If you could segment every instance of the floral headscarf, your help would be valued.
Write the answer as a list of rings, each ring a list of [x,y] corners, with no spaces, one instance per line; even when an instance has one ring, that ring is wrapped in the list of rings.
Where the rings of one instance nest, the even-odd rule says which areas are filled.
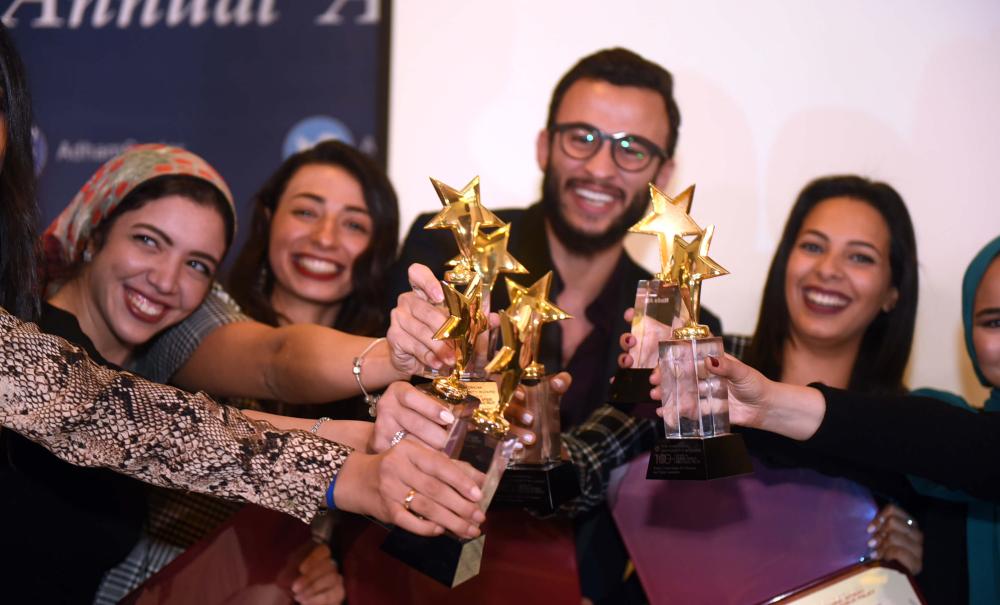
[[[231,192],[222,178],[205,160],[186,150],[162,144],[145,144],[131,147],[101,166],[42,235],[43,256],[42,274],[47,296],[54,294],[68,277],[68,273],[86,249],[95,230],[118,206],[128,194],[141,184],[154,178],[167,175],[187,175],[202,179],[217,189],[228,203],[232,216],[233,231],[235,230],[236,212]]]

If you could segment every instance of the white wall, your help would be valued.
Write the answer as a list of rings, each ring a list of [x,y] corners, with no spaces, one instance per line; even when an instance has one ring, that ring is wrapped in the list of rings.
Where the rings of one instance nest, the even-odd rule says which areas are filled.
[[[526,205],[537,198],[541,176],[534,162],[534,139],[544,122],[549,96],[556,81],[579,57],[606,46],[624,45],[667,67],[674,74],[682,117],[676,172],[668,192],[698,183],[693,215],[701,224],[717,223],[712,255],[733,273],[705,284],[704,301],[723,318],[727,331],[750,333],[754,326],[760,290],[777,236],[796,193],[810,179],[821,174],[856,172],[892,183],[909,203],[921,252],[921,302],[909,383],[957,390],[978,401],[983,400],[961,345],[959,285],[966,263],[987,240],[1000,233],[1000,46],[1000,4],[994,0],[883,0],[721,1],[631,0],[487,1],[408,0],[394,3],[390,97],[389,172],[401,196],[404,227],[416,214],[440,206],[427,178],[432,175],[456,187],[481,174],[484,204],[494,208]],[[639,235],[628,246],[648,268],[656,263],[654,249]]]

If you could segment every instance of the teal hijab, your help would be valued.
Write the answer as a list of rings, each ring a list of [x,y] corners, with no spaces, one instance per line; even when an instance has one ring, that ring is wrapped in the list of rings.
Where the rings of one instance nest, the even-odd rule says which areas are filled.
[[[931,482],[911,476],[911,481],[919,491],[927,495],[968,502],[967,539],[969,578],[969,602],[973,605],[983,605],[1000,603],[1000,509],[997,505],[972,498],[963,493],[945,489]],[[986,271],[993,261],[1000,256],[1000,236],[986,245],[975,257],[966,271],[962,285],[962,314],[966,347],[978,379],[984,386],[992,387],[983,408],[987,412],[1000,413],[1000,388],[989,383],[982,371],[972,342],[974,298]],[[961,398],[953,394],[929,389],[919,389],[912,394],[933,397],[955,406],[969,409],[979,414]]]

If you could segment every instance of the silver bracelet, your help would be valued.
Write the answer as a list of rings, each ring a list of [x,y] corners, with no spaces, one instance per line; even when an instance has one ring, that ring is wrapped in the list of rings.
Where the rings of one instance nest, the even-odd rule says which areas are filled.
[[[385,340],[385,338],[378,338],[369,344],[359,356],[354,358],[353,363],[352,372],[363,395],[365,403],[368,405],[368,413],[372,418],[376,418],[377,408],[377,404],[380,394],[369,394],[363,385],[361,375],[364,358],[376,345]]]
[[[317,434],[322,424],[327,421],[331,420],[331,418],[325,416],[318,419],[315,423],[310,430],[310,433]]]

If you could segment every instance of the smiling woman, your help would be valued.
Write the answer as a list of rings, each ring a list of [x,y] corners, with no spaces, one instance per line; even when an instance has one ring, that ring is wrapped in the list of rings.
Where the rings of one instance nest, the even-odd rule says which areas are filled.
[[[159,332],[185,318],[202,302],[231,239],[234,221],[232,207],[221,190],[204,180],[186,175],[160,175],[138,185],[99,223],[82,248],[79,260],[69,269],[71,276],[61,287],[51,284],[48,303],[75,316],[107,361],[124,366],[135,348],[147,342]],[[126,152],[122,166],[129,166],[140,152]]]

